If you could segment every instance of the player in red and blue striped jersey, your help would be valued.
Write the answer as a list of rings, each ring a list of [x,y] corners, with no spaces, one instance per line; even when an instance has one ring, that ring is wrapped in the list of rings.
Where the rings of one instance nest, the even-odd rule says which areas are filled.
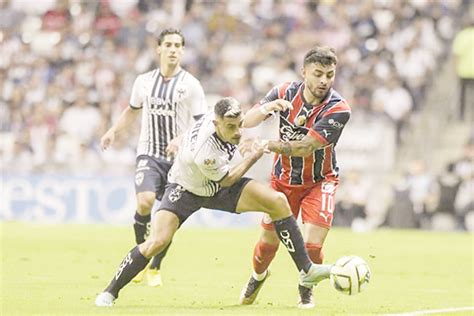
[[[244,116],[244,127],[256,126],[271,115],[279,116],[280,141],[268,141],[267,149],[275,154],[272,176],[272,188],[285,194],[296,218],[301,214],[306,248],[312,261],[316,263],[322,263],[323,259],[322,247],[332,223],[335,202],[334,197],[338,184],[338,170],[335,153],[335,147],[344,127],[350,118],[351,110],[346,101],[332,88],[336,73],[337,57],[333,49],[326,47],[316,47],[305,55],[302,71],[303,81],[284,83],[275,87]],[[268,275],[268,268],[277,251],[279,241],[269,219],[265,217],[262,221],[262,234],[254,250],[253,264],[254,270],[252,276],[242,292],[240,300],[241,304],[252,304]],[[299,308],[313,308],[312,289],[299,285],[300,299]]]

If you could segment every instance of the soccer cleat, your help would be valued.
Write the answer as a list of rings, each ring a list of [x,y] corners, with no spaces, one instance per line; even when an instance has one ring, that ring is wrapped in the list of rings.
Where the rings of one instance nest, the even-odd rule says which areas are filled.
[[[97,296],[95,301],[95,305],[101,307],[109,307],[113,306],[115,299],[116,299],[111,293],[107,292],[102,292]]]
[[[264,279],[260,281],[256,280],[252,275],[250,279],[246,285],[242,290],[239,301],[240,306],[241,305],[248,305],[252,304],[255,300],[258,294],[264,283],[268,278],[270,276],[270,272],[268,269],[266,275]]]
[[[149,265],[147,265],[144,269],[137,274],[132,280],[133,283],[139,283],[143,282],[146,274],[148,270]]]
[[[315,305],[313,301],[312,288],[304,287],[306,286],[299,285],[298,288],[299,292],[300,300],[298,304],[298,308],[305,309],[310,309],[315,307]]]
[[[299,284],[305,287],[310,288],[311,288],[316,285],[320,282],[325,279],[328,279],[330,276],[330,272],[333,265],[313,264],[312,265],[308,272],[306,273],[303,271],[300,272],[300,280]]]
[[[157,287],[162,285],[162,281],[161,277],[160,270],[156,269],[148,269],[146,273],[147,283],[148,285],[153,287]]]

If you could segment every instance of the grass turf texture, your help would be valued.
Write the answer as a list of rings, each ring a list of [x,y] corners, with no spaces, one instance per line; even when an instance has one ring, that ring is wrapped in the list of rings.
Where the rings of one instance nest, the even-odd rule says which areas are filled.
[[[338,293],[325,281],[315,289],[316,310],[303,311],[296,308],[297,296],[297,272],[283,246],[272,264],[272,276],[262,290],[256,303],[251,306],[237,306],[237,302],[241,289],[250,275],[252,250],[259,233],[257,229],[242,230],[184,229],[178,232],[163,265],[163,287],[151,288],[145,285],[128,284],[113,308],[106,309],[93,306],[95,297],[108,283],[123,257],[133,245],[133,228],[102,225],[44,225],[13,223],[1,223],[1,270],[0,315],[69,314],[136,315],[140,314],[195,315],[221,315],[225,314],[246,315],[295,315],[380,314],[419,310],[473,306],[473,235],[465,233],[442,233],[414,231],[381,230],[369,233],[359,234],[343,229],[333,229],[328,237],[325,250],[325,262],[333,262],[342,255],[355,254],[364,258],[372,269],[372,279],[366,291],[352,298]]]

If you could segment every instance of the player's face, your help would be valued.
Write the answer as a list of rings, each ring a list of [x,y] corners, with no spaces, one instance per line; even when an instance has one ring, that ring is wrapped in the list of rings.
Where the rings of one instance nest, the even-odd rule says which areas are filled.
[[[180,35],[176,34],[169,34],[164,37],[162,43],[158,46],[157,51],[160,56],[160,63],[165,64],[173,65],[180,64],[183,51],[182,39]]]
[[[214,123],[216,127],[216,131],[219,137],[224,141],[235,145],[239,144],[242,134],[242,124],[243,120],[240,114],[237,118],[223,118],[217,117]]]
[[[336,70],[336,65],[323,65],[319,63],[311,63],[303,66],[302,74],[304,79],[305,87],[312,96],[316,99],[320,100],[325,97],[329,90],[332,86],[335,78]],[[311,99],[306,101],[312,101]]]

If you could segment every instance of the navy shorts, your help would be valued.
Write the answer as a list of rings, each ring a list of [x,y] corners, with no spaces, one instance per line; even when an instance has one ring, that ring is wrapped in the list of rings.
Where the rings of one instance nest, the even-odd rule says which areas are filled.
[[[167,176],[172,164],[172,162],[163,159],[145,155],[139,155],[136,160],[135,183],[135,190],[137,194],[141,192],[156,192],[156,199],[161,200],[163,196],[167,182]]]
[[[230,187],[223,188],[215,195],[211,197],[204,197],[196,195],[186,190],[181,186],[175,183],[171,183],[166,186],[166,189],[158,211],[166,210],[175,214],[179,219],[181,225],[188,217],[201,208],[206,208],[224,211],[231,213],[236,213],[236,208],[242,192],[247,183],[253,179],[248,178],[243,178]]]

